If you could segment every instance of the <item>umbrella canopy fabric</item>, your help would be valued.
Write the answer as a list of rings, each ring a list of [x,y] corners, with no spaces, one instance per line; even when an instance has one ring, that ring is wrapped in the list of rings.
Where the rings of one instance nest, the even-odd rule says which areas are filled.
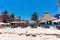
[[[58,20],[54,20],[51,22],[60,22],[60,19],[56,19]]]
[[[12,21],[14,22],[10,22],[13,23],[26,23],[26,21]]]
[[[19,23],[17,21],[13,21],[10,23]]]
[[[44,22],[48,22],[45,20],[40,20],[40,23]]]
[[[1,22],[0,25],[10,25],[10,23],[5,23]]]
[[[41,18],[39,22],[39,23],[44,22],[55,20],[58,19],[53,16],[49,14],[47,13],[49,12],[45,12],[43,16]]]

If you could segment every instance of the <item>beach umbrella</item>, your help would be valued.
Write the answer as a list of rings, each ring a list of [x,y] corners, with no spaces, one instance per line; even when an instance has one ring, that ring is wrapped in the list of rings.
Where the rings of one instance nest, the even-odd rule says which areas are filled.
[[[58,19],[53,16],[49,14],[47,13],[49,12],[45,12],[44,14],[40,19],[39,23],[42,22],[40,23],[45,22],[54,20]]]

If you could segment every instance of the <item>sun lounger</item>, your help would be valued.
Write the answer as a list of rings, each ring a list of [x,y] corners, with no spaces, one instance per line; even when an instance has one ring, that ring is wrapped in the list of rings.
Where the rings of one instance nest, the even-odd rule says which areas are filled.
[[[33,26],[33,28],[37,28],[37,26]]]
[[[25,26],[22,26],[22,28],[26,28],[28,26],[23,25]]]
[[[56,26],[57,29],[60,29],[60,26]]]

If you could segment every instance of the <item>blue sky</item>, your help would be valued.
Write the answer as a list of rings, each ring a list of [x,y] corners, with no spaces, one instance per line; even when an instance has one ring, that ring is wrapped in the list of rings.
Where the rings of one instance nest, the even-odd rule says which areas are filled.
[[[58,13],[57,0],[0,0],[0,13],[5,10],[8,10],[9,14],[14,13],[16,17],[17,16],[21,16],[21,19],[28,20],[30,20],[31,16],[33,13],[33,12],[37,12],[37,13],[39,17],[39,18],[43,15],[46,10],[47,12],[48,10],[49,14],[54,15]]]

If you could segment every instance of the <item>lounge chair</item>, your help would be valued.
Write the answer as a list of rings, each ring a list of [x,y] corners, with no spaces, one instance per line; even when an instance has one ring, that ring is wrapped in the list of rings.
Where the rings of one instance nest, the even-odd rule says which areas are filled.
[[[37,26],[33,26],[33,28],[37,28]]]
[[[60,29],[60,26],[56,26],[57,29]]]
[[[45,26],[45,28],[51,28],[49,26]]]
[[[24,25],[23,24],[22,28],[26,28],[28,26]]]

